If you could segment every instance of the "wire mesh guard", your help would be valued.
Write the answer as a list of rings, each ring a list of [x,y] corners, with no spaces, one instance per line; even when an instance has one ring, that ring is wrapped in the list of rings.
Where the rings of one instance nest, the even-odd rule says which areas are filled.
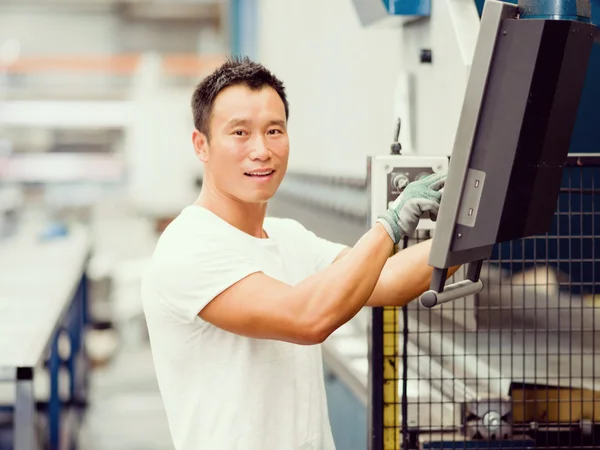
[[[404,308],[379,308],[373,311],[371,343],[371,408],[371,449],[493,448],[523,449],[528,448],[600,448],[600,379],[600,357],[596,358],[600,338],[595,328],[600,325],[600,295],[596,297],[596,283],[600,282],[600,266],[595,260],[600,251],[600,156],[569,157],[551,230],[547,234],[496,245],[492,256],[484,266],[481,276],[485,286],[481,293],[431,310],[423,308],[417,301]],[[460,270],[454,278],[461,279]]]

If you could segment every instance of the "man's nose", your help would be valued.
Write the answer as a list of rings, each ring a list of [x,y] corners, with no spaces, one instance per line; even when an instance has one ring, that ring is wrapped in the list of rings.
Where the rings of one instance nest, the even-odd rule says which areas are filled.
[[[268,160],[271,156],[271,152],[268,148],[264,139],[265,138],[257,138],[255,141],[252,152],[250,154],[250,158],[254,160],[258,160],[263,161]]]

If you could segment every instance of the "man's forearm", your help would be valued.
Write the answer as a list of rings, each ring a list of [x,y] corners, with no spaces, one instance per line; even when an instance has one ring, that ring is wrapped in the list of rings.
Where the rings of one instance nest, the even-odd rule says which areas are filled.
[[[417,298],[425,291],[429,289],[433,268],[428,263],[432,240],[428,240],[402,250],[387,260],[378,282],[367,304],[369,306],[402,306]],[[459,266],[448,269],[448,277],[455,273]]]
[[[323,271],[304,280],[294,288],[292,302],[299,305],[295,315],[308,326],[315,327],[319,330],[318,334],[326,336],[352,318],[366,303],[370,297],[380,278],[381,272],[393,249],[392,241],[382,225],[377,223],[372,229],[363,236],[344,258]]]

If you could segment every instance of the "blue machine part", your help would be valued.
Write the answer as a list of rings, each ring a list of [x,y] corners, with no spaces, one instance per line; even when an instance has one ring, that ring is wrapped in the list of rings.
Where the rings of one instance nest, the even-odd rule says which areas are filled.
[[[429,16],[431,9],[431,0],[382,0],[385,7],[390,14],[395,15],[420,16]]]
[[[519,0],[519,6],[522,19],[570,20],[588,23],[592,23],[592,2],[597,2],[597,0]]]
[[[535,19],[535,18],[552,19],[575,20],[593,24],[597,26],[600,24],[600,0],[521,0],[520,6],[524,8],[522,18]],[[480,17],[482,13],[485,0],[475,0]],[[581,11],[585,11],[589,10],[589,14],[579,17],[577,7]],[[518,4],[518,0],[505,0],[507,3]]]

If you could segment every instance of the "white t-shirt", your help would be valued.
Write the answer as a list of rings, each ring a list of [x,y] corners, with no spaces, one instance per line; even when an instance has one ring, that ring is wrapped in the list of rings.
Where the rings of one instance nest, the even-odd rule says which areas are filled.
[[[294,285],[332,263],[345,246],[321,239],[294,220],[265,218],[264,228],[269,239],[255,238],[237,229],[204,208],[190,205],[167,228],[160,238],[151,263],[142,283],[142,295],[156,373],[176,450],[334,450],[327,408],[320,345],[304,346],[278,341],[245,338],[222,330],[202,320],[198,314],[214,297],[249,274],[260,272],[289,284]]]

